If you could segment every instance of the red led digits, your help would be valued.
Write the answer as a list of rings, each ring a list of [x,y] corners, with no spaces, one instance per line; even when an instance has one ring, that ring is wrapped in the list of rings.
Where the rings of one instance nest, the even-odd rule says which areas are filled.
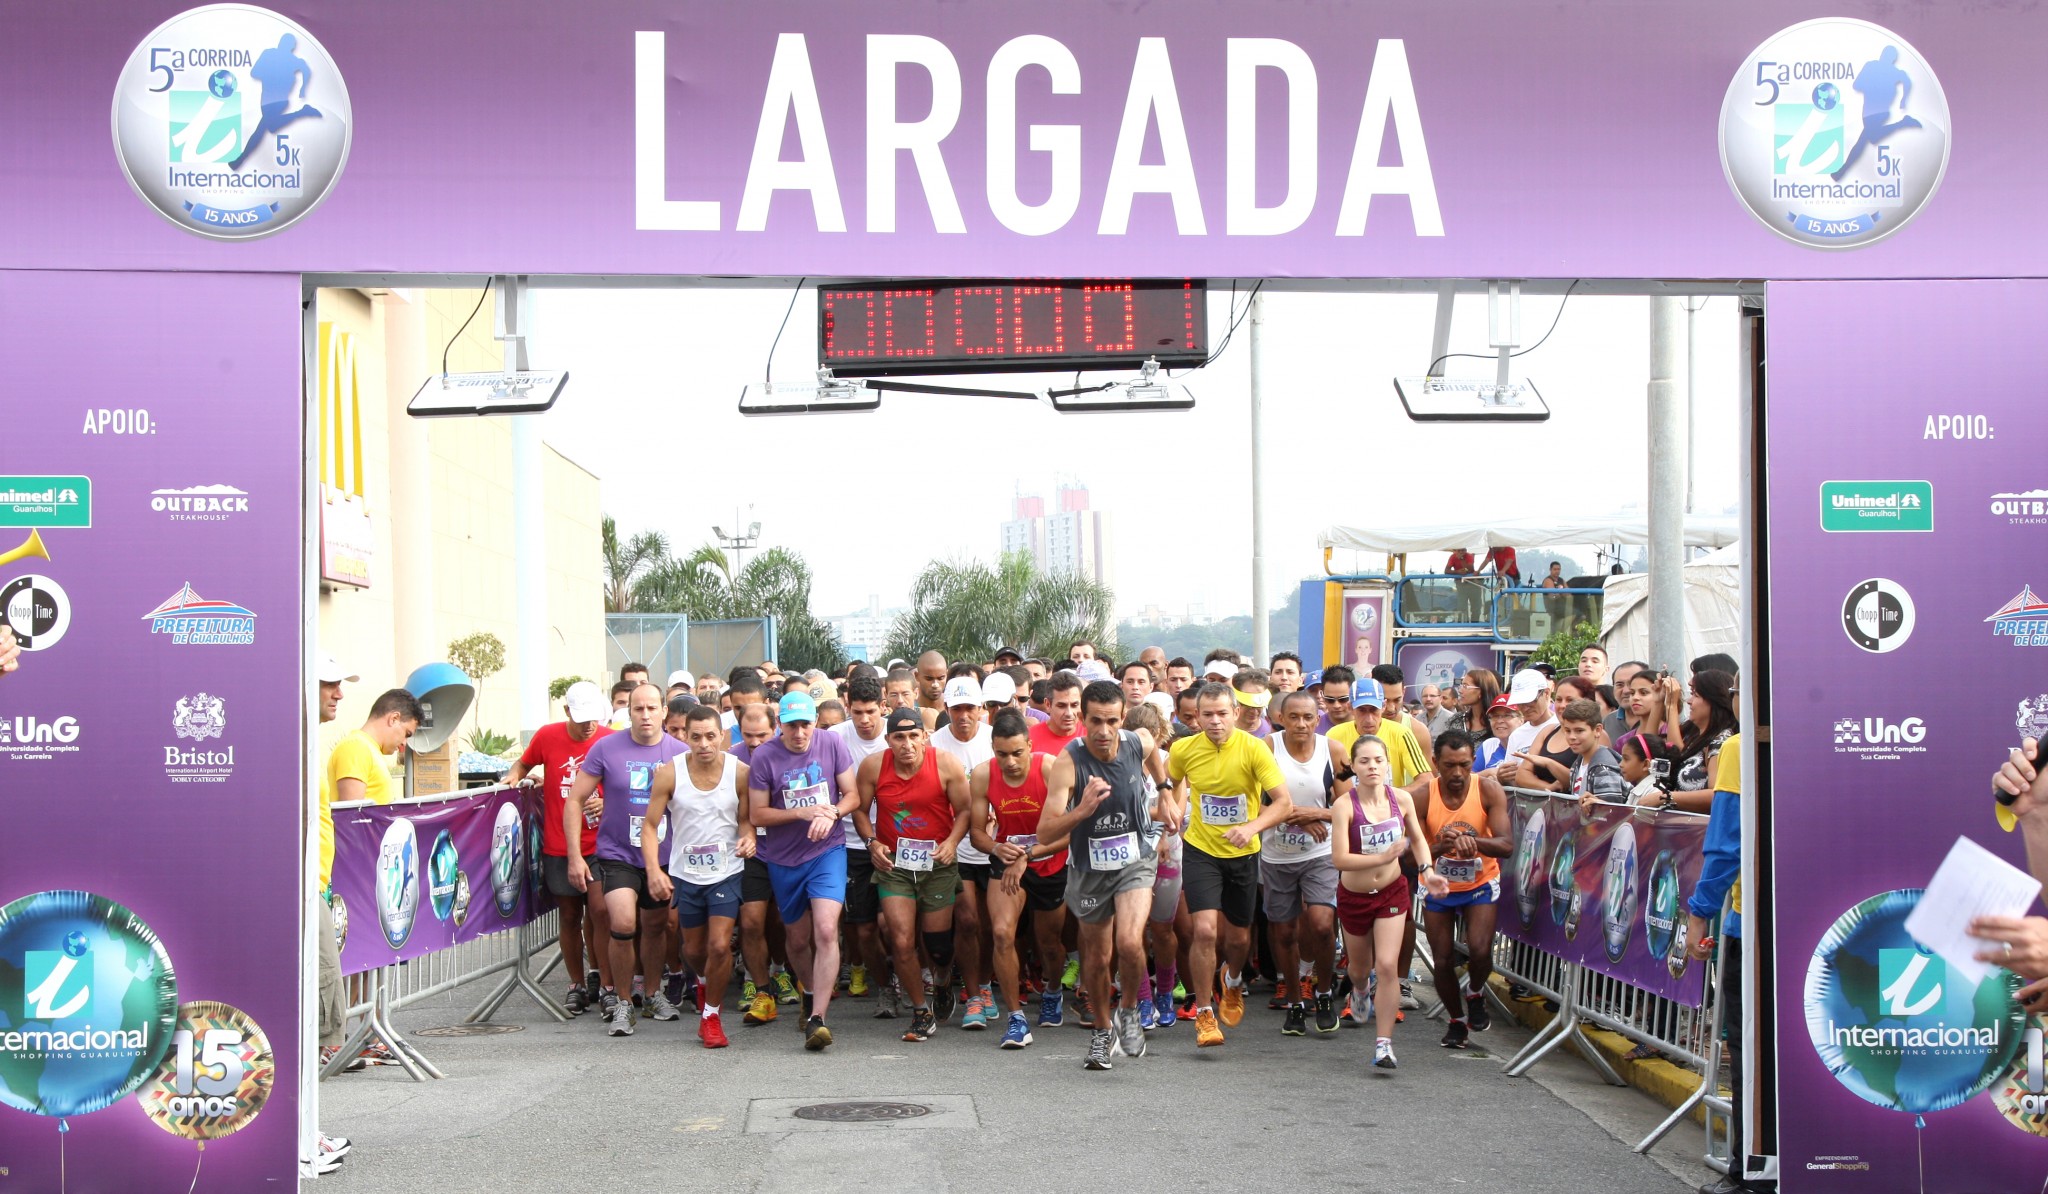
[[[1136,350],[1134,286],[1129,283],[1116,284],[1088,284],[1083,286],[1084,342],[1091,352],[1129,354]]]
[[[1059,355],[1065,353],[1065,288],[1057,285],[1044,286],[1011,286],[1013,333],[1011,351],[1021,354],[1046,354]]]
[[[930,358],[937,355],[935,291],[930,289],[884,291],[883,319],[884,334],[880,359]]]
[[[1135,367],[1150,358],[1175,367],[1201,363],[1207,353],[1206,283],[1199,279],[1153,280],[1103,278],[1059,280],[1037,279],[905,280],[870,289],[818,287],[820,361],[844,377],[1015,371],[1105,370]]]

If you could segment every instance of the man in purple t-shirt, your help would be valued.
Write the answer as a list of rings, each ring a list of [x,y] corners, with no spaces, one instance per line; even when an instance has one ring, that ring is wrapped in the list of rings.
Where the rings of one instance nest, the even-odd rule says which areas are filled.
[[[846,896],[845,834],[837,822],[851,813],[858,796],[854,786],[855,760],[845,741],[834,733],[815,733],[816,704],[806,691],[785,694],[779,705],[779,734],[756,747],[749,761],[750,820],[764,829],[757,855],[766,863],[785,931],[792,971],[809,979],[805,1009],[806,1048],[817,1052],[832,1043],[824,1020],[839,970],[838,924]]]
[[[595,865],[610,923],[612,974],[616,983],[636,972],[634,942],[638,938],[639,969],[647,993],[646,1013],[655,1019],[674,1020],[679,1015],[664,995],[659,967],[666,955],[667,905],[649,897],[640,839],[657,768],[689,749],[662,730],[667,705],[660,688],[644,682],[628,698],[629,733],[614,733],[596,742],[586,755],[564,807],[565,835],[580,835],[584,803],[603,783],[606,795],[597,834]],[[609,1036],[630,1036],[640,997],[622,1001],[614,988],[606,988],[600,998]],[[580,853],[570,852],[569,880],[578,891],[585,890],[592,876]],[[661,841],[661,858],[666,865],[668,842]],[[657,825],[657,833],[665,833],[665,820]]]

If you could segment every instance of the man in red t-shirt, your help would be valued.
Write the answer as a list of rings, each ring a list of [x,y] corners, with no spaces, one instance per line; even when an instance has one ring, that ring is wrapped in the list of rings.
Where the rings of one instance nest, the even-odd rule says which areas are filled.
[[[569,883],[563,808],[583,760],[596,742],[613,732],[605,722],[612,713],[602,691],[594,683],[585,681],[572,685],[565,695],[566,720],[538,729],[505,782],[540,786],[543,795],[542,864],[545,885],[558,901],[561,953],[572,984],[564,1001],[569,1015],[580,1015],[596,998],[594,991],[611,987],[608,951],[601,947],[610,930],[602,898],[592,899]],[[603,796],[602,791],[584,804],[585,819],[578,851],[587,861],[594,856]],[[589,971],[584,967],[586,928],[592,961]]]
[[[1046,703],[1047,721],[1034,723],[1029,732],[1029,744],[1033,753],[1058,756],[1068,744],[1080,737],[1083,732],[1080,720],[1082,682],[1073,670],[1061,670],[1050,678],[1050,692]]]

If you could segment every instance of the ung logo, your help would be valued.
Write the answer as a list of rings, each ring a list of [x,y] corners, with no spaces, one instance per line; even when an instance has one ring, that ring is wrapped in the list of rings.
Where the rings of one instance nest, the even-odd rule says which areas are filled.
[[[1879,995],[1883,1003],[1883,1014],[1888,1017],[1911,1018],[1927,1014],[1942,1003],[1947,968],[1940,959],[1914,948],[1881,948],[1879,952]]]
[[[1834,723],[1833,740],[1835,753],[1852,755],[1864,760],[1894,761],[1907,754],[1926,754],[1927,726],[1921,718],[1913,717],[1893,721],[1880,717],[1840,718]]]
[[[24,1019],[48,1022],[72,1018],[86,1010],[91,998],[89,941],[82,932],[74,930],[65,936],[60,951],[24,951]]]

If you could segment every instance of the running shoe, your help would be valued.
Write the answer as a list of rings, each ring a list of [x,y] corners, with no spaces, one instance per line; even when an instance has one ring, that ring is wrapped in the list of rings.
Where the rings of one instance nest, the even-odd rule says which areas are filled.
[[[370,1066],[396,1066],[402,1064],[394,1052],[384,1042],[372,1040],[358,1055],[359,1060]]]
[[[711,1049],[728,1047],[729,1041],[723,1029],[721,1017],[715,1014],[710,1016],[700,1016],[699,1033],[700,1041],[704,1048]]]
[[[323,1046],[320,1051],[320,1067],[324,1070],[325,1066],[341,1052],[341,1046]],[[360,1055],[351,1059],[347,1064],[343,1066],[341,1072],[358,1072],[366,1068],[369,1063]]]
[[[870,987],[867,969],[864,965],[854,965],[851,969],[847,990],[851,997],[866,997],[870,992]]]
[[[685,1001],[689,976],[681,971],[665,971],[662,986],[662,992],[670,1006],[678,1006]]]
[[[758,990],[755,983],[749,978],[743,980],[739,1003],[746,1004],[751,1004],[755,998]]]
[[[1222,987],[1219,1003],[1219,1015],[1224,1027],[1236,1027],[1243,1019],[1245,990],[1240,979],[1240,985],[1232,986],[1225,982]]]
[[[1198,1047],[1207,1048],[1224,1044],[1224,1035],[1218,1024],[1216,1015],[1213,1010],[1205,1008],[1198,1011],[1196,1015],[1197,1037],[1196,1043]]]
[[[1112,1068],[1111,1055],[1116,1046],[1115,1034],[1106,1029],[1099,1029],[1092,1032],[1090,1048],[1083,1066],[1089,1070],[1106,1071]]]
[[[1466,1002],[1471,1031],[1482,1032],[1490,1030],[1492,1022],[1486,995],[1483,991],[1477,994],[1467,994]]]
[[[1304,1004],[1313,1002],[1315,996],[1314,985],[1314,978],[1310,976],[1305,976],[1300,979],[1298,986],[1298,1000]]]
[[[1304,1006],[1298,1002],[1289,1005],[1281,1031],[1283,1035],[1299,1037],[1306,1035],[1306,1012]]]
[[[1145,1055],[1147,1048],[1139,1012],[1134,1008],[1128,1009],[1119,1007],[1115,1010],[1113,1019],[1118,1032],[1117,1045],[1126,1057],[1139,1058]]]
[[[772,980],[776,995],[777,1002],[786,1005],[798,1003],[799,996],[795,985],[787,971],[776,973]]]
[[[1063,997],[1057,986],[1048,986],[1041,995],[1038,1024],[1042,1027],[1060,1027],[1064,1024],[1063,1009]]]
[[[583,984],[586,1007],[598,1005],[602,988],[600,972],[594,969],[586,973]]]
[[[1171,996],[1177,1003],[1184,1002],[1189,998],[1189,994],[1185,986],[1184,982],[1177,980]]]
[[[989,1012],[978,993],[967,1001],[964,1008],[960,1027],[964,1030],[984,1030],[987,1026]]]
[[[956,995],[949,982],[933,985],[929,991],[934,1016],[937,1022],[946,1022],[950,1019],[956,1003]]]
[[[658,1021],[674,1021],[680,1019],[680,1013],[664,989],[658,989],[646,1000],[646,1014],[648,1018]]]
[[[572,1018],[582,1015],[589,1007],[584,988],[581,984],[572,984],[566,993],[564,999],[564,1011]]]
[[[1284,984],[1276,985],[1273,995],[1268,999],[1268,1010],[1284,1010],[1291,1006],[1290,993]]]
[[[915,1007],[912,1012],[911,1027],[900,1037],[903,1041],[915,1043],[928,1041],[936,1029],[936,1019],[933,1012],[927,1007]]]
[[[1404,979],[1400,984],[1400,1001],[1399,1006],[1400,1010],[1419,1010],[1420,1006],[1419,1002],[1412,992],[1411,983]]]
[[[1469,1027],[1464,1019],[1452,1019],[1440,1041],[1440,1046],[1451,1049],[1466,1049],[1469,1044]]]
[[[600,1017],[601,1022],[609,1023],[615,1007],[620,1002],[616,992],[610,989],[605,989],[602,993],[599,1001]]]
[[[897,1019],[903,1012],[901,990],[892,982],[880,988],[874,1019]]]
[[[822,1016],[812,1015],[807,1020],[804,1046],[807,1051],[820,1052],[833,1043],[832,1033]]]
[[[1156,1011],[1156,1027],[1162,1030],[1171,1028],[1178,1018],[1174,997],[1171,992],[1162,991],[1155,993],[1154,1002]]]
[[[352,1147],[352,1143],[347,1137],[323,1134],[318,1137],[316,1145],[316,1156],[331,1157],[338,1159],[347,1155]]]
[[[1338,1032],[1339,1022],[1333,995],[1328,992],[1317,993],[1314,1000],[1316,1029],[1319,1033],[1328,1034]]]
[[[614,996],[608,1006],[607,1019],[607,1034],[614,1037],[623,1037],[633,1035],[633,1009],[630,1003]]]
[[[1021,1049],[1029,1046],[1033,1039],[1024,1014],[1021,1010],[1010,1014],[1005,1032],[1000,1045],[1004,1049]]]
[[[743,1016],[743,1023],[750,1025],[760,1025],[770,1023],[777,1019],[779,1014],[774,997],[764,990],[757,990],[753,996],[747,1010]]]
[[[1079,962],[1077,958],[1070,958],[1066,961],[1060,982],[1061,987],[1071,990],[1077,988],[1079,973]]]
[[[1151,998],[1141,998],[1137,1009],[1140,1019],[1140,1026],[1142,1031],[1154,1031],[1158,1026],[1158,1013],[1156,1003]]]
[[[1094,1014],[1085,989],[1076,988],[1073,995],[1074,1003],[1077,1015],[1077,1021],[1080,1027],[1092,1029],[1096,1026]]]
[[[1378,1068],[1392,1070],[1399,1067],[1393,1051],[1392,1041],[1387,1038],[1378,1038],[1376,1041],[1373,1065]]]

